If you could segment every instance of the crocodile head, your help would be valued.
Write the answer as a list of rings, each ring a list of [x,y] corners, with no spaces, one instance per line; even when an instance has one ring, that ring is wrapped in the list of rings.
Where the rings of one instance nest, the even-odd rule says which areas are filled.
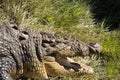
[[[89,50],[90,50],[90,54],[97,54],[101,52],[102,50],[102,46],[99,44],[95,42],[92,42],[88,44]]]

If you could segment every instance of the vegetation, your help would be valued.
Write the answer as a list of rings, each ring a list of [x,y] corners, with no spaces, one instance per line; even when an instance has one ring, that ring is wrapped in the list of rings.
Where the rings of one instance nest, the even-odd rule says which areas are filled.
[[[13,20],[19,24],[21,24],[27,27],[30,27],[35,29],[39,31],[43,31],[51,33],[55,33],[60,35],[64,37],[67,37],[75,39],[79,39],[83,41],[88,42],[92,41],[95,42],[99,42],[103,47],[103,51],[101,54],[95,55],[94,55],[91,57],[80,58],[76,57],[74,59],[87,64],[91,65],[95,70],[95,74],[91,75],[85,75],[85,74],[80,76],[79,74],[75,74],[61,78],[61,80],[85,80],[89,80],[108,79],[119,79],[120,77],[119,72],[120,74],[120,31],[113,31],[109,32],[104,29],[105,25],[103,21],[100,25],[95,25],[94,22],[92,14],[93,15],[90,11],[90,7],[87,3],[88,0],[7,0],[5,1],[1,0],[0,3],[0,22],[8,22],[12,19]]]

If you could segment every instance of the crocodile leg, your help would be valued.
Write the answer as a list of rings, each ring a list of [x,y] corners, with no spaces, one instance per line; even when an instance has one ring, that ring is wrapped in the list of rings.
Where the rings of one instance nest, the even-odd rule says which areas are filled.
[[[0,80],[13,80],[11,76],[13,74],[17,71],[14,70],[15,67],[15,63],[14,60],[10,59],[12,58],[6,57],[0,57]]]

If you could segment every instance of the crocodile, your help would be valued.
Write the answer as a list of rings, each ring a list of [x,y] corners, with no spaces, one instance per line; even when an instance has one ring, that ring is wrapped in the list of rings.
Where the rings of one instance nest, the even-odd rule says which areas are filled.
[[[99,54],[102,50],[102,46],[99,44],[95,42],[85,43],[79,40],[75,40],[67,38],[64,38],[60,36],[55,34],[51,34],[44,32],[40,32],[40,33],[42,36],[42,46],[44,49],[47,55],[45,56],[44,57],[45,60],[47,60],[47,63],[45,62],[47,73],[47,74],[51,76],[55,76],[57,74],[69,74],[75,72],[85,73],[89,74],[94,73],[94,72],[93,68],[84,64],[78,63],[71,59],[71,57],[80,56],[84,57],[86,56],[90,56],[94,54]],[[51,57],[55,57],[53,58],[51,60]],[[57,68],[53,66],[55,66],[56,64]],[[52,62],[50,61],[53,60]],[[50,60],[49,58],[50,56]],[[62,68],[63,67],[65,68]],[[53,72],[54,71],[56,72]]]
[[[89,55],[93,53],[100,53],[102,49],[102,46],[97,43],[91,43],[87,44],[79,40],[74,40],[66,38],[62,38],[61,36],[55,34],[51,34],[43,32],[38,32],[32,29],[28,28],[26,28],[22,25],[18,25],[12,22],[8,23],[0,23],[0,80],[14,80],[18,79],[22,77],[34,79],[49,79],[49,76],[64,75],[76,72],[84,71],[87,73],[92,73],[94,72],[92,67],[82,64],[76,62],[69,57],[78,56],[84,56]]]

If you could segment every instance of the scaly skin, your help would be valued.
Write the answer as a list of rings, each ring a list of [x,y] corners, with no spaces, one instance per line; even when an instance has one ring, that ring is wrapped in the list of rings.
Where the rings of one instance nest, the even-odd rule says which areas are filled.
[[[11,80],[19,78],[19,77],[24,76],[30,78],[45,78],[43,79],[48,78],[44,65],[44,63],[42,61],[42,56],[43,52],[41,51],[41,38],[40,36],[36,36],[34,32],[34,31],[28,34],[27,32],[23,31],[21,31],[20,26],[18,27],[14,24],[7,24],[9,25],[4,24],[0,24],[0,79],[3,80]],[[35,39],[37,38],[40,38],[40,39]],[[33,76],[33,74],[35,75],[37,76]],[[30,29],[29,31],[31,31]]]
[[[13,24],[12,22],[9,24],[0,23],[0,80],[11,80],[19,78],[23,76],[23,77],[37,79],[48,79],[48,76],[55,76],[60,74],[63,75],[69,74],[75,72],[80,72],[93,73],[93,69],[91,67],[77,63],[69,58],[67,57],[80,56],[85,56],[90,54],[91,53],[97,53],[101,51],[102,47],[97,43],[93,43],[87,44],[82,42],[78,40],[74,40],[60,37],[60,36],[54,34],[50,34],[42,32],[40,33],[35,31],[31,29],[25,28],[21,25],[17,26],[19,25]]]
[[[60,53],[61,55],[70,56],[68,57],[79,56],[85,56],[87,55],[100,53],[102,50],[102,46],[95,42],[94,42],[87,44],[79,40],[75,40],[67,38],[62,38],[62,37],[55,34],[50,34],[43,32],[39,33],[42,35],[42,45],[45,49],[47,53],[48,54],[52,53],[56,51]]]

